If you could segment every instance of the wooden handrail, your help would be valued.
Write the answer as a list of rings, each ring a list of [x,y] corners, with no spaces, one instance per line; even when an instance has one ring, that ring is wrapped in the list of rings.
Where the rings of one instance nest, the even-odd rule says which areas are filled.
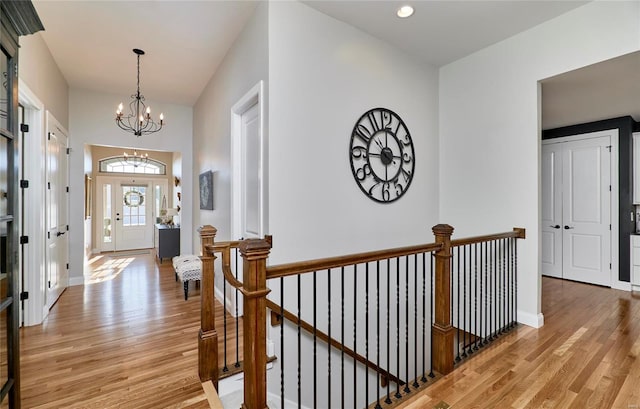
[[[344,351],[345,354],[355,359],[359,362],[381,375],[384,380],[393,382],[399,385],[404,385],[405,383],[396,376],[381,368],[376,364],[366,359],[366,358],[352,350],[333,338],[330,338],[327,334],[317,329],[315,331],[317,338],[324,342],[329,344],[340,351]],[[297,316],[289,311],[281,308],[281,306],[271,300],[267,299],[267,307],[278,316],[284,315],[285,319],[297,325],[299,323],[300,327],[310,333],[314,333],[314,326],[301,319],[299,320]]]
[[[271,279],[288,276],[352,265],[359,264],[385,259],[399,257],[427,252],[434,252],[442,249],[442,244],[434,243],[412,246],[391,249],[367,252],[350,255],[326,258],[307,261],[284,264],[267,267],[267,279]]]
[[[451,247],[456,247],[490,241],[508,238],[512,238],[525,239],[526,237],[525,228],[514,228],[513,231],[501,233],[486,235],[472,237],[453,240],[451,240]]]

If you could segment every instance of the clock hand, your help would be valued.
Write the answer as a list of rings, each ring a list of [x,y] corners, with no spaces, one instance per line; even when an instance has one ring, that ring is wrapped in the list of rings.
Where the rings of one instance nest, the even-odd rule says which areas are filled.
[[[381,150],[385,148],[384,147],[378,139],[375,139],[376,144],[378,145]]]

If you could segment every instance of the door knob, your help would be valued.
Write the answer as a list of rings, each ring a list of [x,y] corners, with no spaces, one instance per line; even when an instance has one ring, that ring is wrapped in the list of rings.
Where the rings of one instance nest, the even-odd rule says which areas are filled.
[[[116,221],[120,221],[120,218],[116,218]]]
[[[565,225],[564,228],[566,230],[570,229],[574,229],[574,227],[571,227],[567,225]]]
[[[549,227],[556,229],[560,229],[562,227],[559,225],[553,225]]]

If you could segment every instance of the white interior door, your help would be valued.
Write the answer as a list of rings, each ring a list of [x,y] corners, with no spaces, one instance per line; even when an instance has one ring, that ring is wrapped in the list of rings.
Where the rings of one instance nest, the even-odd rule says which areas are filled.
[[[242,186],[242,210],[241,214],[242,238],[259,238],[263,236],[262,227],[261,196],[260,192],[261,186],[260,182],[261,178],[260,132],[260,125],[258,104],[256,103],[241,115],[242,164],[241,180]]]
[[[611,286],[611,242],[612,238],[611,221],[611,136],[596,137],[542,145],[542,214],[541,218],[542,246],[541,254],[543,274],[558,277],[601,285]]]
[[[115,212],[115,251],[148,248],[153,247],[153,225],[152,221],[153,197],[151,183],[122,183],[115,186],[115,206],[113,207]]]
[[[49,130],[47,140],[47,155],[46,162],[47,188],[46,192],[47,204],[47,256],[46,281],[47,287],[46,304],[49,309],[68,285],[68,220],[68,168],[67,137],[62,130],[52,125],[49,119]]]
[[[563,148],[563,231],[563,276],[569,279],[607,286],[611,286],[611,214],[610,210],[611,194],[610,137],[601,137],[581,141],[567,142]]]
[[[542,241],[541,256],[542,274],[558,278],[562,278],[563,249],[562,240],[563,233],[562,224],[562,144],[547,144],[542,146],[541,165],[542,191],[541,216],[541,237]]]

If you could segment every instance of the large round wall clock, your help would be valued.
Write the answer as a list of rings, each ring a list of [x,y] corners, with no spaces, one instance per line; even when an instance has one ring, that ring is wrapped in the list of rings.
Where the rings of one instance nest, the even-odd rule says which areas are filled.
[[[414,147],[409,130],[403,120],[394,112],[385,108],[374,108],[363,114],[356,123],[351,134],[350,149],[349,153],[352,172],[356,182],[364,194],[376,202],[389,203],[397,200],[402,197],[409,187],[413,178],[415,165]]]

